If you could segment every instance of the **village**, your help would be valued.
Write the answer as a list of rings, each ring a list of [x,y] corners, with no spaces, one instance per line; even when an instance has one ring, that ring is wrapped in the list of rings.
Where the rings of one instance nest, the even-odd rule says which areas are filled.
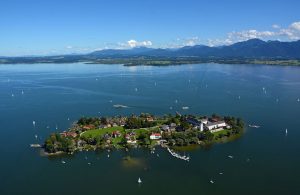
[[[144,147],[152,148],[158,145],[165,147],[178,147],[192,145],[196,144],[201,145],[209,144],[220,141],[241,133],[244,125],[242,119],[231,117],[222,117],[215,114],[209,117],[204,116],[186,115],[181,115],[177,113],[173,115],[156,116],[143,113],[138,116],[134,115],[127,117],[122,116],[108,117],[82,117],[69,129],[60,133],[53,133],[46,140],[44,146],[45,151],[50,154],[61,152],[72,153],[76,151],[112,148],[121,149],[119,148]]]

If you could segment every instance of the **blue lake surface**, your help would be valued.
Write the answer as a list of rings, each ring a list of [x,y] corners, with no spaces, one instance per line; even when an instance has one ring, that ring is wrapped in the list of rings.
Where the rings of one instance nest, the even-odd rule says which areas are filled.
[[[155,67],[148,66],[126,67],[119,65],[90,65],[77,63],[72,64],[0,65],[0,150],[1,154],[0,169],[0,194],[148,194],[250,194],[300,194],[299,184],[300,180],[300,101],[300,67],[249,65],[228,65],[210,64]],[[52,132],[66,129],[81,116],[105,116],[137,114],[145,112],[161,115],[174,112],[208,115],[215,113],[223,115],[230,115],[243,118],[246,123],[261,125],[259,129],[247,128],[245,134],[239,139],[229,143],[216,145],[208,149],[199,149],[188,152],[191,158],[189,163],[172,158],[166,151],[158,149],[159,157],[143,149],[129,151],[130,155],[137,161],[135,165],[127,164],[121,159],[128,154],[124,151],[113,151],[107,159],[107,152],[84,152],[57,158],[50,158],[40,155],[40,151],[29,147],[29,143],[42,142]],[[122,104],[130,107],[125,109],[114,109],[113,104]],[[144,181],[141,185],[136,184],[139,177]],[[188,106],[189,110],[182,110],[182,106]],[[232,154],[233,160],[227,157]],[[67,164],[61,164],[62,159]],[[36,127],[32,125],[36,120]],[[288,129],[287,136],[284,129]],[[38,134],[38,141],[34,136]],[[209,181],[214,180],[214,185]]]

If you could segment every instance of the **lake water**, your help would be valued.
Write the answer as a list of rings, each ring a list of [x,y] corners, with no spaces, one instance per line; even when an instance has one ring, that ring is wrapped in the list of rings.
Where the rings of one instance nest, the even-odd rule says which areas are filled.
[[[119,65],[51,64],[34,65],[0,65],[0,150],[1,154],[0,169],[0,194],[154,194],[250,194],[300,194],[299,184],[300,180],[300,104],[297,100],[300,96],[300,67],[245,65],[225,65],[211,64],[156,67],[126,67]],[[242,117],[246,123],[261,125],[260,129],[248,129],[240,139],[229,143],[216,145],[208,149],[199,149],[187,152],[191,159],[189,163],[171,157],[166,150],[158,150],[159,157],[146,150],[133,150],[129,152],[135,163],[129,164],[121,159],[128,154],[123,151],[112,152],[109,159],[106,152],[82,152],[70,157],[50,158],[41,156],[38,150],[29,147],[30,143],[41,142],[57,127],[61,131],[69,127],[73,121],[82,116],[101,116],[124,115],[145,112],[161,115],[176,112],[208,115],[213,113]],[[125,109],[115,109],[112,104],[122,104],[130,107]],[[137,181],[140,176],[143,182],[140,186]],[[188,106],[190,110],[182,110],[182,106]],[[284,134],[287,127],[288,135]],[[232,160],[227,156],[232,154]],[[62,165],[61,160],[67,161]],[[32,125],[36,120],[36,127]],[[34,136],[38,134],[38,141]],[[214,179],[214,184],[209,183]]]

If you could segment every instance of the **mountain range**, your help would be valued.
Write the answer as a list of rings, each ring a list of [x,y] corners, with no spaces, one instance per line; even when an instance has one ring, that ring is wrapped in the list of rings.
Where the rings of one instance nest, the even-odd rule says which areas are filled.
[[[140,56],[157,57],[193,57],[216,58],[266,58],[295,59],[300,59],[300,40],[292,42],[269,41],[265,41],[258,39],[252,39],[245,41],[236,43],[231,45],[225,46],[212,47],[203,45],[187,46],[175,49],[159,49],[143,47],[138,47],[130,49],[120,50],[122,49],[112,49],[96,51],[86,55],[100,58],[111,57],[116,57],[120,58],[125,57],[136,57]]]
[[[86,54],[74,54],[50,56],[4,57],[0,57],[0,64],[15,64],[48,63],[74,63],[78,62],[102,64],[113,64],[136,65],[171,65],[180,64],[203,63],[217,63],[240,64],[267,64],[290,65],[300,65],[300,40],[292,42],[269,41],[265,41],[258,39],[253,39],[236,43],[231,45],[214,47],[203,45],[187,46],[179,48],[165,48],[167,49],[157,48],[137,47],[129,49],[109,49],[96,51]]]

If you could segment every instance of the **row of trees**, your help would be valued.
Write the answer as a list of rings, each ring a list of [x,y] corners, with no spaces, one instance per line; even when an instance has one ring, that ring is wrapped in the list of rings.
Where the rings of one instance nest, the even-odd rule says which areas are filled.
[[[199,132],[201,131],[193,130],[186,130],[188,131],[180,132],[175,132],[171,134],[165,133],[163,135],[163,139],[167,140],[168,143],[172,145],[183,146],[185,146],[193,144],[197,144],[200,142],[198,141],[208,142],[212,141],[214,136],[211,132],[207,131]]]
[[[127,129],[134,129],[147,128],[152,127],[157,125],[157,122],[155,121],[148,121],[144,119],[139,117],[132,116],[127,118],[126,123],[124,127]]]
[[[77,123],[79,125],[93,125],[97,126],[101,124],[101,120],[99,118],[95,117],[83,117],[79,119]]]

